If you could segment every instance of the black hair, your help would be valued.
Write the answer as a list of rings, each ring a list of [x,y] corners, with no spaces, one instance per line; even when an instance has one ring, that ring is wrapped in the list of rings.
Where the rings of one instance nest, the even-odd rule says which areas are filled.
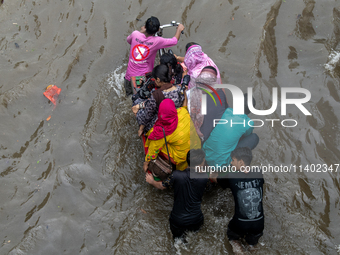
[[[152,72],[152,76],[156,79],[159,78],[161,82],[170,82],[172,78],[172,73],[171,68],[170,68],[166,65],[162,64],[155,66]]]
[[[172,54],[168,53],[165,53],[161,56],[160,60],[160,64],[163,64],[169,66],[167,67],[173,69],[173,73],[172,74],[173,76],[177,76],[182,77],[183,69],[181,65],[179,64],[178,63],[175,56]]]
[[[217,76],[218,73],[215,67],[211,66],[207,66],[203,68],[202,71],[206,69],[210,69],[214,71]]]
[[[148,34],[153,35],[159,30],[160,24],[160,23],[157,17],[151,16],[152,17],[148,18],[145,24],[146,31]]]
[[[186,47],[186,52],[187,52],[190,46],[194,45],[198,45],[200,44],[193,42],[191,42],[187,44]]]
[[[247,116],[250,112],[248,105],[248,96],[246,92],[244,95],[244,111]],[[254,108],[256,106],[256,102],[254,96],[252,99],[252,104]]]
[[[202,164],[202,163],[205,158],[205,152],[201,149],[191,149],[187,154],[187,162],[190,167],[194,167],[199,165]]]
[[[250,166],[250,164],[252,160],[252,152],[250,148],[246,147],[238,147],[240,148],[236,148],[233,152],[232,150],[230,157],[232,158],[236,158],[238,160],[243,160],[246,166]]]

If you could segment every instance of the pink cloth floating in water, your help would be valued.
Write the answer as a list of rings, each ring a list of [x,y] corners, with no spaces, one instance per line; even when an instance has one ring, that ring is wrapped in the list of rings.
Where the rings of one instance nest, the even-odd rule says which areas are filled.
[[[56,105],[56,102],[61,91],[61,88],[56,87],[58,86],[52,85],[51,87],[46,90],[43,94],[55,105]]]

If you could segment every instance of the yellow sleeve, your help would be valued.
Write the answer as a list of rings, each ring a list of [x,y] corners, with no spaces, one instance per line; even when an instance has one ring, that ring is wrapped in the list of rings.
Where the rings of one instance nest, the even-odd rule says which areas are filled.
[[[163,139],[155,140],[151,140],[147,139],[145,146],[148,147],[148,152],[146,156],[145,157],[145,161],[150,161],[156,159],[156,158],[161,150],[165,144],[164,137]]]

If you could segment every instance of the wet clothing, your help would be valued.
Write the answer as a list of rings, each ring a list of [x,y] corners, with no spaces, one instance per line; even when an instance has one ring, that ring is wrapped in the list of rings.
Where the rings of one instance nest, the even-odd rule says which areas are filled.
[[[228,187],[231,189],[234,199],[235,212],[233,218],[229,223],[227,232],[229,240],[236,240],[245,237],[248,244],[255,245],[258,241],[258,240],[262,235],[264,227],[264,217],[262,199],[263,201],[263,187],[264,181],[262,172],[251,172],[247,173],[237,172],[232,173],[228,173],[226,178],[218,178],[217,181],[220,186],[224,189]]]
[[[204,217],[201,208],[202,197],[208,182],[209,182],[208,176],[203,173],[202,174],[204,177],[202,178],[190,178],[190,169],[188,168],[183,171],[175,171],[162,183],[164,187],[170,188],[174,188],[174,203],[173,208],[170,215],[170,227],[174,237],[180,237],[186,231],[194,231],[198,230],[203,223]]]
[[[177,110],[178,120],[178,124],[175,130],[170,135],[166,135],[167,142],[170,156],[176,163],[176,170],[185,170],[188,165],[186,159],[187,154],[190,149],[197,149],[201,148],[200,140],[192,124],[191,119],[186,107],[182,107]],[[167,154],[164,137],[157,140],[146,139],[145,145],[148,149],[145,159],[145,161],[150,161],[156,158],[161,150],[166,156]],[[151,129],[147,134],[148,136],[152,133],[153,129]],[[161,108],[158,115],[162,114]]]
[[[130,81],[132,76],[142,76],[146,73],[152,71],[154,64],[155,58],[158,50],[162,48],[172,47],[178,42],[176,37],[170,38],[165,38],[161,37],[151,36],[146,37],[146,35],[136,30],[130,34],[127,38],[127,42],[131,45],[128,65],[126,73],[125,78]]]
[[[124,85],[127,97],[128,96],[134,94],[134,92],[135,92],[132,84],[131,81],[130,81],[125,78],[124,79]]]
[[[209,137],[214,127],[213,128],[213,123],[214,119],[221,119],[221,118],[225,111],[228,106],[227,101],[226,103],[226,98],[225,94],[222,89],[218,89],[217,92],[222,102],[222,106],[216,95],[213,92],[212,94],[216,102],[216,105],[211,97],[207,95],[207,113],[204,117],[203,123],[200,129],[200,130],[204,137],[205,142]]]
[[[193,224],[185,226],[178,226],[170,217],[169,221],[170,225],[170,229],[172,233],[173,237],[173,239],[178,238],[183,238],[188,231],[194,232],[198,231],[203,224],[204,222],[204,220],[201,221],[195,224]]]
[[[252,150],[256,147],[259,142],[259,138],[257,134],[253,133],[250,134],[250,135],[243,137],[242,136],[238,143],[236,147],[237,148],[243,147],[247,147],[251,149]]]
[[[250,224],[249,223],[248,230],[246,231],[239,229],[238,230],[238,226],[234,226],[231,221],[228,226],[227,231],[228,240],[238,240],[242,238],[244,238],[246,242],[250,245],[255,245],[257,244],[259,239],[263,234],[262,230],[259,234],[256,227],[255,229],[254,227],[255,232],[257,232],[256,234],[253,234],[249,229],[249,227],[252,225]],[[231,230],[232,229],[237,229],[237,233]],[[264,224],[263,222],[262,225]]]
[[[157,104],[155,99],[152,94],[149,99],[145,101],[145,108],[141,109],[137,112],[136,118],[139,125],[144,125],[144,132],[146,133],[152,128],[156,121],[158,117],[157,118],[158,109]],[[184,99],[184,94],[180,93],[180,86],[176,86],[176,89],[168,92],[162,91],[163,94],[165,98],[169,98],[170,99],[175,103],[175,107],[178,108],[182,106]]]
[[[230,154],[236,147],[241,137],[244,138],[252,133],[254,124],[252,120],[249,119],[247,115],[233,115],[233,108],[227,108],[221,118],[221,119],[225,121],[220,121],[213,129],[208,138],[203,145],[202,149],[205,151],[207,164],[211,166],[216,166],[229,165],[231,161]]]

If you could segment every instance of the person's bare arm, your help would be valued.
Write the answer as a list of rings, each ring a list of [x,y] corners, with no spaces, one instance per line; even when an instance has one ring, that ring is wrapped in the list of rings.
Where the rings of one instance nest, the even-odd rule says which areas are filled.
[[[138,131],[138,136],[141,136],[143,133],[145,125],[144,127],[144,125],[140,125],[140,127]]]
[[[178,62],[184,62],[184,57],[178,56],[175,54],[174,55],[175,57]]]
[[[145,161],[143,164],[143,169],[145,173],[147,172],[148,168],[150,162],[149,161]]]
[[[153,174],[147,173],[146,174],[146,182],[147,182],[152,185],[158,189],[162,190],[166,189],[162,184],[162,183],[160,180],[159,182],[155,181],[152,175]]]
[[[184,98],[185,96],[183,103],[183,105],[181,106],[186,107],[187,107],[187,102],[188,102],[186,90],[184,90],[183,94],[184,92]]]
[[[180,23],[177,27],[177,29],[174,37],[178,38],[176,39],[179,40],[181,33],[184,29],[184,26],[181,24]]]
[[[140,108],[139,104],[138,104],[134,106],[133,105],[132,110],[135,115],[135,117],[137,113]]]

